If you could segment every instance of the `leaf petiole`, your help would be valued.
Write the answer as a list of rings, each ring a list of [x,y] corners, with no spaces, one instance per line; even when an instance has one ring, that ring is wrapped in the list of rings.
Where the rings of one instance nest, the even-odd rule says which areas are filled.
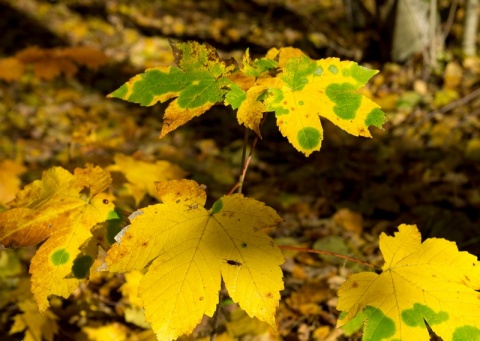
[[[279,245],[277,246],[281,249],[289,250],[293,250],[303,252],[314,253],[332,256],[339,258],[345,259],[351,261],[376,269],[380,269],[380,267],[358,259],[348,256],[328,251],[322,250],[317,250],[299,247],[289,246],[283,246]]]

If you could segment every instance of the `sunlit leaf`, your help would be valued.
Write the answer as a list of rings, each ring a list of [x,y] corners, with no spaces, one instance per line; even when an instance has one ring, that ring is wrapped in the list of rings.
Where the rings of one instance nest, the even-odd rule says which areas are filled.
[[[205,112],[218,102],[222,102],[231,82],[228,77],[236,68],[235,60],[222,60],[214,48],[207,44],[202,44],[195,42],[171,43],[177,66],[167,67],[161,66],[148,69],[143,73],[132,78],[118,89],[112,93],[108,97],[118,98],[145,106],[151,106],[158,102],[163,102],[176,97],[169,105],[164,114],[161,136],[166,134]]]
[[[339,299],[337,309],[347,313],[345,317],[337,322],[339,326],[344,325],[363,311],[364,317],[364,340],[431,340],[426,325],[430,326],[434,332],[444,340],[465,341],[480,340],[480,297],[477,290],[480,289],[480,265],[476,257],[466,252],[459,252],[454,242],[435,238],[426,239],[422,244],[420,235],[416,225],[399,225],[399,231],[392,237],[382,233],[380,237],[380,248],[385,260],[381,274],[366,272],[351,275],[338,291]]]
[[[160,181],[165,181],[182,178],[182,177],[186,176],[186,172],[177,165],[165,160],[159,160],[155,162],[149,162],[136,159],[132,157],[121,154],[116,154],[114,158],[116,164],[107,169],[111,171],[117,171],[123,173],[128,181],[127,187],[134,198],[137,205],[142,200],[147,193],[151,196],[158,199],[155,182]]]
[[[283,288],[282,273],[279,266],[283,261],[283,256],[273,242],[262,230],[277,225],[281,220],[274,210],[257,201],[238,194],[224,196],[214,203],[211,209],[204,208],[206,197],[205,191],[190,179],[158,183],[159,194],[163,203],[147,207],[136,212],[130,217],[132,224],[124,229],[117,237],[118,241],[108,252],[105,266],[111,271],[124,272],[147,267],[147,271],[140,283],[139,292],[144,304],[146,316],[159,340],[171,340],[191,331],[201,320],[203,315],[212,316],[216,307],[222,277],[231,298],[241,306],[250,316],[254,316],[274,326],[274,315],[280,296],[279,291]]]
[[[375,103],[357,92],[377,71],[367,69],[352,61],[341,61],[336,58],[329,58],[318,60],[313,60],[304,55],[298,57],[294,57],[287,60],[279,77],[281,81],[280,85],[269,89],[269,95],[265,101],[268,111],[274,111],[280,131],[296,149],[302,152],[307,156],[320,149],[323,138],[323,129],[320,122],[319,116],[325,117],[342,129],[355,136],[372,137],[367,127],[371,125],[381,128],[386,119],[384,114]]]

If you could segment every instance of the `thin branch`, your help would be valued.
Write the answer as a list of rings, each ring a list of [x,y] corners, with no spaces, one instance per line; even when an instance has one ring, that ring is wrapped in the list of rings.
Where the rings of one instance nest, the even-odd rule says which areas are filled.
[[[444,45],[447,38],[450,32],[455,16],[459,1],[460,0],[453,0],[449,10],[449,14],[444,29],[442,33],[442,45]]]
[[[344,259],[358,263],[359,263],[366,266],[377,269],[381,268],[377,266],[361,260],[348,256],[332,252],[321,250],[317,250],[305,248],[289,246],[279,246],[281,245],[277,246],[281,249],[292,250],[303,252],[314,253],[326,255]]]
[[[248,144],[249,132],[250,132],[248,128],[245,128],[244,139],[243,144],[242,155],[241,164],[242,170],[245,165],[246,153],[246,152]]]
[[[242,164],[241,162],[242,168],[242,172],[239,178],[238,185],[238,193],[242,193],[243,185],[247,168],[250,160],[250,156],[252,155],[253,150],[256,143],[257,135],[255,138],[250,151],[249,156],[247,159],[245,159],[246,151],[248,143],[248,138],[250,130],[247,128],[245,128],[244,145],[242,155]]]
[[[246,173],[248,168],[254,151],[257,143],[259,139],[259,135],[255,135],[248,157],[245,159],[246,150],[248,142],[248,135],[251,129],[246,128],[242,158],[242,172],[240,176],[239,175],[239,180],[228,193],[227,195],[231,194],[238,189],[238,193],[242,193],[244,180],[245,180]],[[261,123],[260,121],[259,127],[261,128],[266,120],[267,115],[265,114],[262,118]]]
[[[417,127],[421,125],[425,122],[433,118],[435,114],[439,113],[443,114],[460,106],[466,105],[469,102],[479,97],[480,95],[480,88],[479,88],[470,93],[465,96],[446,105],[437,110],[432,111],[425,114],[422,120],[420,120],[414,125],[417,126]]]
[[[240,177],[238,189],[238,193],[242,193],[243,185],[246,174],[248,168],[254,151],[257,143],[259,139],[258,135],[256,135],[252,144],[252,146],[249,154],[245,162],[242,173]]]

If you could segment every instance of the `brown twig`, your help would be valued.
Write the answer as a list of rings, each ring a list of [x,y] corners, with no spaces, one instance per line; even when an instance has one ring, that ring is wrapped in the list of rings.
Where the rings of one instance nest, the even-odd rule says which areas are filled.
[[[344,259],[358,263],[359,263],[366,266],[377,269],[381,268],[377,266],[361,260],[348,256],[328,251],[322,250],[317,250],[299,247],[289,246],[279,246],[281,245],[277,246],[281,249],[289,250],[293,250],[303,252],[314,253],[326,255]]]
[[[444,29],[442,33],[442,45],[444,45],[447,37],[452,27],[456,12],[458,6],[459,0],[453,0],[450,6],[450,8],[447,20]]]
[[[244,139],[244,145],[242,155],[242,171],[240,177],[239,175],[239,180],[227,194],[228,195],[232,194],[236,190],[238,189],[238,193],[242,193],[244,180],[254,151],[257,143],[259,139],[259,135],[255,135],[248,157],[245,160],[246,151],[248,143],[248,136],[250,132],[250,129],[246,128]],[[264,115],[259,125],[261,128],[266,120],[267,115]]]
[[[212,331],[210,335],[210,341],[215,341],[218,327],[219,320],[219,316],[221,311],[221,306],[223,299],[223,287],[224,285],[222,280],[222,288],[219,292],[219,300],[216,307],[215,314],[213,317],[213,326]]]
[[[480,88],[479,88],[470,93],[465,96],[446,105],[436,110],[426,113],[423,118],[416,123],[415,126],[419,126],[425,122],[433,118],[435,114],[440,113],[444,114],[445,113],[456,108],[457,107],[462,106],[475,99],[479,96],[480,96]]]

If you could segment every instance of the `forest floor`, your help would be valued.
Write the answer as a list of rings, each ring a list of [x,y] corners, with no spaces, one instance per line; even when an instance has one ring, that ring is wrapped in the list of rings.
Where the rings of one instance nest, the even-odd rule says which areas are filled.
[[[54,58],[46,49],[88,45],[105,53],[105,63],[100,67],[82,67],[76,72],[53,65],[42,64],[46,71],[31,70],[20,77],[0,80],[0,177],[0,211],[20,187],[40,178],[44,170],[58,165],[70,170],[90,163],[106,167],[115,164],[115,155],[122,154],[150,162],[168,160],[181,167],[189,178],[206,185],[210,204],[230,191],[239,177],[244,131],[237,123],[234,111],[218,106],[161,139],[163,105],[146,108],[105,97],[134,75],[151,66],[174,63],[167,38],[204,41],[239,61],[248,46],[253,57],[263,54],[271,47],[296,46],[315,59],[333,56],[355,61],[381,71],[367,85],[365,93],[381,106],[388,118],[383,131],[372,127],[373,140],[351,136],[322,118],[325,133],[322,149],[307,158],[295,150],[278,131],[273,113],[269,113],[246,178],[243,193],[274,207],[284,220],[271,234],[279,245],[291,245],[342,253],[379,265],[383,263],[378,248],[378,237],[381,232],[392,233],[400,223],[417,224],[424,238],[437,237],[455,241],[460,249],[480,256],[480,92],[480,58],[463,58],[459,52],[462,25],[460,17],[455,19],[442,59],[435,70],[425,63],[420,53],[404,63],[383,62],[385,55],[382,38],[369,21],[360,29],[348,24],[344,7],[335,1],[276,1],[262,0],[240,1],[174,0],[157,2],[141,1],[133,6],[124,1],[4,1],[0,3],[0,31],[5,32],[0,43],[0,57],[14,56],[34,44],[42,49],[42,59]],[[336,290],[350,273],[365,270],[361,265],[311,253],[285,252],[286,262],[283,266],[285,285],[277,315],[278,334],[274,335],[265,325],[245,316],[232,304],[223,310],[217,340],[359,340],[360,332],[347,337],[342,329],[337,329]],[[119,292],[126,279],[120,275],[98,275],[67,299],[51,303],[59,327],[57,340],[98,340],[88,331],[114,325],[121,340],[150,340],[153,335],[137,315],[128,321],[124,312],[131,308]],[[0,279],[18,291],[28,290],[28,263],[35,249],[22,249],[11,253],[0,262]],[[147,195],[137,202],[124,186],[125,178],[118,173],[112,185],[120,208],[129,213],[153,203],[157,200]],[[6,335],[20,309],[6,289],[0,296],[0,335]],[[188,339],[207,337],[211,330],[211,321],[206,319]],[[21,340],[22,334],[16,333],[1,340]],[[5,268],[18,263],[18,270],[8,272]],[[121,299],[121,304],[110,304]]]

